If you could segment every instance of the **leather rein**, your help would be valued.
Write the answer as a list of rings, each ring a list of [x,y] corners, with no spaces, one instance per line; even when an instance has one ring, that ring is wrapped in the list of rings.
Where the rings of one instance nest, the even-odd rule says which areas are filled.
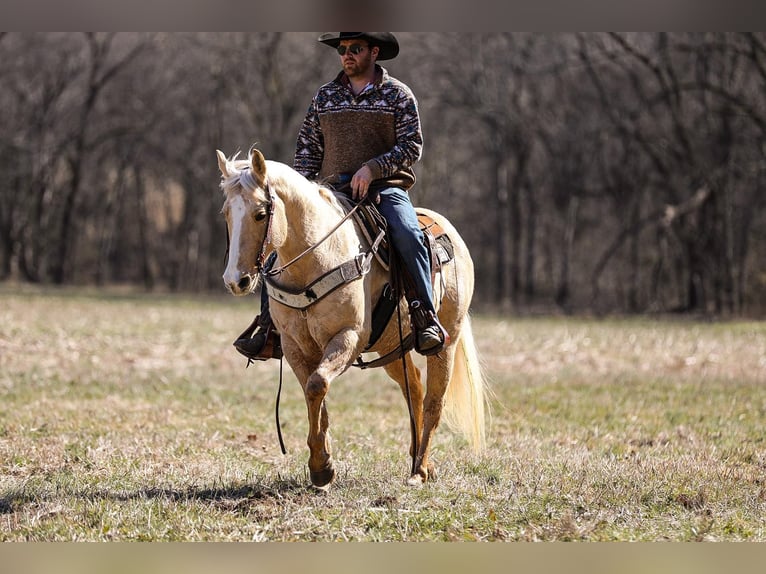
[[[334,234],[346,221],[352,217],[361,206],[361,201],[351,210],[327,233],[318,241],[309,247],[301,253],[283,265],[269,270],[264,270],[263,265],[266,258],[266,244],[271,242],[271,226],[274,210],[273,206],[276,200],[276,197],[268,181],[266,185],[266,190],[269,196],[269,201],[267,204],[267,224],[266,234],[257,260],[256,267],[263,276],[276,276],[313,251]]]

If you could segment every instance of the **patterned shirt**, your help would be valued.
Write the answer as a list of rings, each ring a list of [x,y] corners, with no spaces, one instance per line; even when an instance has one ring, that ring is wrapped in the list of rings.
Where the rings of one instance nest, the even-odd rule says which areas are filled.
[[[357,96],[353,94],[347,77],[343,71],[332,81],[322,86],[312,100],[297,139],[294,168],[307,178],[337,184],[343,177],[352,175],[366,163],[373,175],[375,187],[392,186],[407,190],[415,183],[415,175],[411,167],[421,156],[423,142],[417,102],[410,89],[403,83],[389,76],[385,69],[376,64],[376,79]]]

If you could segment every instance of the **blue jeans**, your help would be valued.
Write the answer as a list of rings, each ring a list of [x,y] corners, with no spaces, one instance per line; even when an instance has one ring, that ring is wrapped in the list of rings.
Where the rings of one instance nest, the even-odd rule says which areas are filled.
[[[406,192],[398,188],[393,187],[380,190],[377,207],[386,220],[389,228],[389,236],[414,282],[418,298],[425,309],[434,313],[433,295],[430,277],[430,262],[423,235],[414,209]],[[261,313],[267,312],[269,304],[267,290],[263,284],[261,290]],[[275,253],[271,253],[266,266],[274,263]]]
[[[431,269],[429,257],[424,241],[424,237],[419,224],[415,210],[410,201],[408,193],[398,188],[393,187],[380,190],[377,207],[388,223],[389,233],[393,246],[399,254],[414,282],[418,298],[425,309],[435,313],[431,280]]]

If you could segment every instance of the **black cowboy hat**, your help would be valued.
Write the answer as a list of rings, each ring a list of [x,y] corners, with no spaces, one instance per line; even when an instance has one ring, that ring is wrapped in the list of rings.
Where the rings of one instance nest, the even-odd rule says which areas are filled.
[[[342,40],[359,39],[367,40],[370,44],[379,47],[379,54],[377,60],[387,60],[395,58],[398,54],[399,50],[399,45],[397,40],[391,32],[328,32],[321,35],[318,39],[319,42],[326,44],[336,49]]]

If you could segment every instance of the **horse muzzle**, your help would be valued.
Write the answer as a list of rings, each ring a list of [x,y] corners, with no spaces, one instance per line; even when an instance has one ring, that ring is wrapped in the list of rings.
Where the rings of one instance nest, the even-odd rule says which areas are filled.
[[[240,296],[249,294],[253,292],[257,285],[257,276],[249,273],[242,274],[238,273],[230,275],[227,273],[223,275],[223,280],[229,292],[236,296]]]

